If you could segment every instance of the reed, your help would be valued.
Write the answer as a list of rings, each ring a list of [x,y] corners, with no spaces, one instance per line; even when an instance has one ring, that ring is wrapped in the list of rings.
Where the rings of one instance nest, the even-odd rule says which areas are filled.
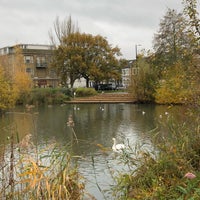
[[[191,123],[189,121],[182,124],[177,124],[173,123],[173,119],[169,117],[165,124],[164,131],[154,130],[154,137],[152,137],[152,141],[156,148],[151,152],[143,149],[139,146],[134,149],[131,149],[129,153],[124,157],[124,155],[120,158],[125,165],[129,164],[129,172],[125,173],[119,172],[116,178],[117,183],[113,190],[117,199],[125,200],[140,199],[153,200],[151,199],[159,200],[176,199],[180,200],[189,199],[200,199],[200,192],[199,188],[200,184],[200,175],[199,171],[200,167],[200,149],[199,145],[200,141],[200,134],[199,117],[196,121],[196,126],[191,130],[191,126],[187,126],[187,123]]]
[[[0,192],[0,199],[13,199],[11,200],[32,199],[57,200],[64,199],[77,200],[83,198],[85,190],[84,178],[79,173],[77,164],[74,158],[69,153],[69,143],[65,146],[61,147],[54,141],[49,144],[43,144],[39,147],[33,144],[34,135],[28,134],[20,140],[18,134],[13,131],[8,139],[9,145],[3,145],[1,148],[0,174],[1,179]]]

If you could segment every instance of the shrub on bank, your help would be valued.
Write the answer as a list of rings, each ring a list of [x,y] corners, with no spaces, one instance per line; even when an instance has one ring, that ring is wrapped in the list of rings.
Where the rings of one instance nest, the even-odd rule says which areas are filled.
[[[92,96],[97,94],[97,91],[93,88],[78,88],[75,90],[75,94],[77,97]]]
[[[71,96],[72,93],[70,89],[64,88],[34,88],[30,93],[25,96],[20,96],[20,97],[17,102],[19,104],[60,104],[70,100]]]

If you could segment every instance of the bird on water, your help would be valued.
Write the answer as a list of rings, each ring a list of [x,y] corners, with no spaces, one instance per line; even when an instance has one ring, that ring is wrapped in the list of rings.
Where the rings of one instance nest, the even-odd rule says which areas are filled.
[[[113,142],[112,150],[115,152],[122,152],[123,150],[124,148],[125,150],[125,145],[123,144],[116,144],[116,139],[114,138],[112,138],[114,143]]]

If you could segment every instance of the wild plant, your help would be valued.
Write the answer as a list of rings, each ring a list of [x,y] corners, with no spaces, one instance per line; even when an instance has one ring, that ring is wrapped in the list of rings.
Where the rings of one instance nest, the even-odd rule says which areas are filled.
[[[124,173],[120,172],[116,177],[117,183],[114,189],[115,194],[118,198],[116,199],[145,199],[149,200],[153,199],[157,200],[177,199],[181,200],[188,199],[200,199],[200,189],[199,191],[200,179],[199,169],[200,163],[200,149],[199,145],[200,141],[200,136],[199,119],[196,119],[196,125],[193,129],[185,122],[182,124],[175,124],[172,118],[169,117],[165,123],[159,130],[155,130],[154,135],[152,138],[152,142],[156,148],[152,153],[139,148],[135,151],[131,150],[135,156],[133,157],[122,157],[123,164],[129,163],[131,167],[129,171]]]
[[[69,199],[75,200],[82,199],[84,195],[84,179],[78,171],[78,167],[76,162],[72,155],[69,152],[69,144],[63,145],[62,147],[57,144],[57,142],[53,141],[49,144],[34,144],[35,134],[27,134],[20,140],[18,140],[19,134],[13,131],[8,139],[9,139],[10,146],[3,146],[0,153],[1,157],[0,174],[1,180],[0,195],[0,199],[13,199],[11,200],[20,199],[42,199],[46,200]],[[72,121],[70,121],[70,126],[72,127]]]

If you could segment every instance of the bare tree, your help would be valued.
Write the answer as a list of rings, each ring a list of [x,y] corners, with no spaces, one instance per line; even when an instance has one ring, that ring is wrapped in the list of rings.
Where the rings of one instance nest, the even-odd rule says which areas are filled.
[[[79,26],[74,23],[73,22],[71,16],[68,16],[70,17],[64,19],[63,21],[57,16],[54,22],[53,27],[49,32],[49,36],[51,44],[55,46],[64,44],[63,43],[63,39],[67,37],[68,35],[72,33],[79,32]]]

